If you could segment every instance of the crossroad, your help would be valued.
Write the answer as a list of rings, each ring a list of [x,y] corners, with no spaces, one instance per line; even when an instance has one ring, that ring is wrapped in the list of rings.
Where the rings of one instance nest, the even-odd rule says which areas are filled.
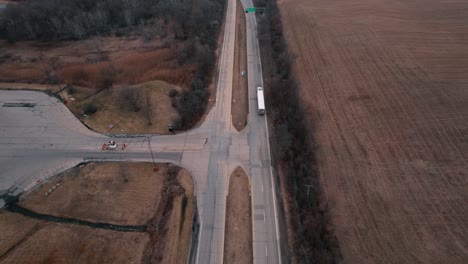
[[[41,92],[29,91],[0,91],[0,195],[7,193],[16,195],[32,188],[53,175],[87,161],[148,161],[173,163],[185,168],[192,174],[195,184],[200,222],[199,240],[196,257],[196,263],[223,263],[226,199],[228,187],[228,177],[237,166],[241,166],[250,175],[251,181],[254,263],[280,263],[279,239],[276,206],[275,187],[272,175],[267,124],[267,118],[256,114],[256,86],[263,86],[259,48],[256,32],[255,15],[246,13],[247,23],[247,40],[249,103],[250,112],[247,127],[241,132],[237,132],[231,123],[231,104],[236,16],[236,1],[228,0],[222,50],[220,54],[220,63],[216,102],[201,125],[193,130],[173,135],[104,135],[91,131],[78,121],[60,101]],[[102,145],[110,140],[114,140],[119,144],[116,150],[108,151],[102,149]],[[251,0],[243,0],[243,7],[252,6]],[[125,143],[125,149],[120,148]]]

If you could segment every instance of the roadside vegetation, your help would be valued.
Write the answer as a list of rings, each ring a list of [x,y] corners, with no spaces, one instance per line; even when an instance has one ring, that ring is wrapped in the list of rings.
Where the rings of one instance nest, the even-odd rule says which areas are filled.
[[[336,263],[339,255],[339,250],[330,216],[330,203],[323,198],[315,155],[315,143],[312,136],[313,132],[308,129],[305,123],[305,115],[300,103],[297,85],[291,73],[292,56],[288,51],[286,43],[282,33],[282,26],[279,11],[274,1],[257,0],[254,5],[266,7],[267,15],[258,15],[259,30],[258,31],[266,81],[265,87],[267,102],[270,107],[269,118],[273,127],[273,139],[272,146],[277,165],[288,230],[288,238],[292,252],[286,256],[295,263]]]
[[[46,0],[31,0],[9,5],[0,12],[0,44],[0,81],[51,84],[63,84],[81,86],[94,89],[96,94],[114,87],[124,85],[132,85],[155,80],[160,80],[182,87],[169,99],[180,115],[174,122],[177,129],[188,129],[198,121],[205,111],[210,94],[208,88],[211,82],[216,58],[217,40],[223,19],[225,0],[180,1],[120,0],[113,1],[103,0],[68,0],[64,1]]]

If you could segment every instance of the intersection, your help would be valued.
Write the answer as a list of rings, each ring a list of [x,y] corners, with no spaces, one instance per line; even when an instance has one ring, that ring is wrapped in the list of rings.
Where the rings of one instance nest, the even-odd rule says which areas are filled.
[[[0,195],[6,193],[19,194],[32,188],[53,175],[86,161],[130,161],[169,162],[186,168],[192,175],[194,180],[200,221],[200,229],[196,263],[223,263],[225,209],[229,175],[237,166],[241,166],[250,176],[252,204],[253,241],[254,263],[280,263],[279,241],[274,182],[272,177],[268,133],[266,116],[257,115],[255,87],[263,85],[255,18],[254,14],[246,14],[247,22],[247,39],[249,106],[250,111],[247,128],[238,133],[231,123],[231,104],[235,26],[236,1],[229,0],[227,9],[223,43],[219,65],[219,78],[217,82],[217,98],[215,104],[200,126],[184,133],[172,135],[104,135],[91,131],[78,121],[60,100],[41,92],[29,91],[0,91],[0,184]],[[126,144],[126,149],[102,150],[102,145],[110,140],[115,140],[119,145]],[[250,0],[243,2],[244,7],[252,4]]]

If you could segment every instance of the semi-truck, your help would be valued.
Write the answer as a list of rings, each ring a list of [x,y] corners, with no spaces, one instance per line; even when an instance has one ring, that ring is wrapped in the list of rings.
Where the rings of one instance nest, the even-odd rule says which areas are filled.
[[[265,105],[264,96],[264,92],[262,87],[257,87],[257,96],[258,110],[258,114],[260,115],[264,115],[265,113]]]

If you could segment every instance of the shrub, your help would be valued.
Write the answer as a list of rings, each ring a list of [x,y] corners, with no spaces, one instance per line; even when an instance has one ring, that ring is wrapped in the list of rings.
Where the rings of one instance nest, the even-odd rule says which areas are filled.
[[[86,115],[91,115],[97,112],[98,109],[97,108],[93,103],[88,103],[83,106],[83,113]]]
[[[171,89],[169,93],[169,97],[172,98],[179,96],[179,91],[175,89]]]
[[[141,110],[142,98],[140,91],[134,88],[128,87],[126,86],[121,89],[118,94],[118,98],[121,103],[122,103],[123,107],[127,108],[129,111],[138,112]]]
[[[76,93],[77,89],[73,86],[68,86],[66,90],[67,92],[67,94],[72,95]]]
[[[115,79],[117,76],[117,70],[111,65],[109,65],[105,67],[100,69],[96,82],[96,88],[99,92],[100,91],[111,88],[114,83]]]

